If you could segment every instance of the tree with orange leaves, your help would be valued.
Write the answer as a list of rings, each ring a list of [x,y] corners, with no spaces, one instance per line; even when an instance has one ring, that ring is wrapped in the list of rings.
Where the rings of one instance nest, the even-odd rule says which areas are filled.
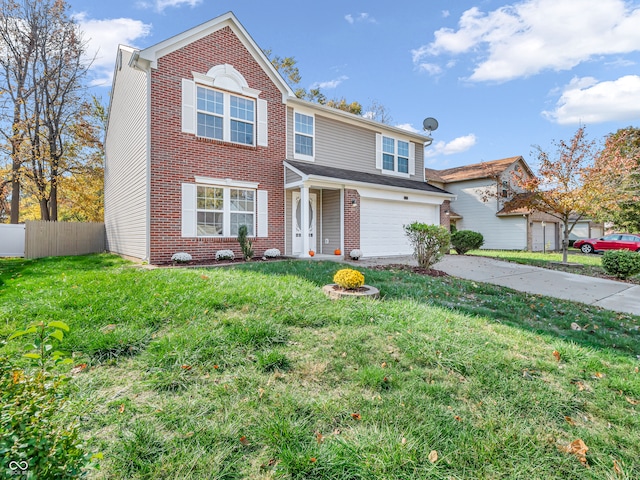
[[[515,178],[516,183],[529,195],[520,195],[516,201],[524,207],[546,213],[560,220],[563,226],[562,244],[563,262],[567,263],[569,236],[578,221],[585,217],[602,218],[618,210],[622,201],[631,198],[637,198],[637,189],[634,191],[629,182],[633,172],[633,162],[621,154],[622,150],[614,148],[610,138],[602,151],[597,151],[595,142],[586,138],[585,127],[581,125],[569,142],[562,140],[554,143],[557,148],[556,155],[552,157],[538,146],[536,147],[539,164],[537,176],[532,178]]]

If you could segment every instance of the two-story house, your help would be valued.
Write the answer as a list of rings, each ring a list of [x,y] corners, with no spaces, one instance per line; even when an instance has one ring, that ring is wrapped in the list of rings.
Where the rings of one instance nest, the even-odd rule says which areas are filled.
[[[311,253],[333,255],[337,249],[347,254],[353,249],[361,249],[364,256],[411,254],[403,226],[414,221],[439,224],[441,204],[455,196],[424,181],[424,146],[431,138],[296,98],[293,92],[231,12],[143,50],[119,46],[114,76],[106,140],[105,183],[105,221],[109,251],[155,263],[167,262],[175,252],[186,251],[197,259],[213,258],[217,250],[230,249],[240,253],[236,237],[240,225],[246,225],[257,255],[269,248],[277,248],[286,255],[305,257]]]
[[[497,160],[472,164],[443,170],[425,169],[425,177],[429,183],[455,194],[455,199],[443,202],[442,209],[444,214],[442,218],[448,218],[450,224],[459,230],[472,230],[482,233],[485,241],[483,248],[491,249],[542,251],[553,251],[561,249],[562,222],[553,215],[524,208],[517,197],[524,194],[518,179],[532,178],[534,174],[521,155]],[[574,224],[569,240],[596,237],[603,234],[603,225],[583,216],[570,222]]]

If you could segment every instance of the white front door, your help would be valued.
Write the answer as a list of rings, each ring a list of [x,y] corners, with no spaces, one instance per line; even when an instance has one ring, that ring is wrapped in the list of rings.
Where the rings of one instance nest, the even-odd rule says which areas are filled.
[[[293,207],[292,209],[293,217],[292,221],[293,225],[292,231],[293,235],[292,246],[292,254],[301,254],[303,246],[301,217],[302,217],[300,193],[298,192],[292,192],[292,201]],[[316,246],[316,193],[309,193],[309,202],[307,215],[309,224],[309,246],[310,250],[315,250]]]

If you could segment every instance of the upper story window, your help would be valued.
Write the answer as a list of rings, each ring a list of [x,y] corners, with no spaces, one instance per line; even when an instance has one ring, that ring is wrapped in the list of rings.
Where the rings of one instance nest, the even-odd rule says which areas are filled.
[[[221,140],[248,145],[254,145],[255,113],[255,101],[250,99],[204,87],[197,85],[197,136]]]
[[[394,138],[383,136],[382,139],[382,169],[386,171],[405,174],[409,174],[409,142],[394,139]]]
[[[294,150],[296,158],[309,159],[313,159],[314,151],[314,118],[315,117],[296,112],[294,114],[294,125],[295,143]]]

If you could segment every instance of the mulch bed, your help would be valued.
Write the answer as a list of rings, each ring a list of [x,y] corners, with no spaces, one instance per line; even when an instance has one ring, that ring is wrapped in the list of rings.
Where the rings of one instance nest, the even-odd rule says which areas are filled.
[[[160,262],[154,265],[161,267],[196,267],[219,266],[223,266],[247,263],[270,262],[280,260],[282,258],[266,258],[256,257],[248,262],[242,259],[226,260],[215,260],[215,258],[194,260],[188,262],[180,263],[171,261],[167,262]]]
[[[380,265],[368,267],[369,269],[374,270],[397,270],[406,271],[422,275],[426,275],[434,277],[444,277],[449,276],[446,272],[434,269],[408,265],[402,264],[390,264],[386,265]]]

